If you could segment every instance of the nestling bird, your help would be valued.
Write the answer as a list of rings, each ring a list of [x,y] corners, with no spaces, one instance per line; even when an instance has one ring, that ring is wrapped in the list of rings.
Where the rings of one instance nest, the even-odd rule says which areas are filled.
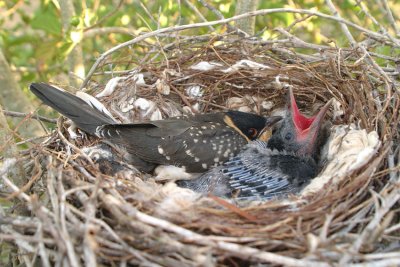
[[[253,114],[236,111],[230,111],[190,116],[183,116],[160,120],[140,123],[120,124],[104,109],[100,109],[76,96],[56,87],[43,83],[31,83],[30,90],[45,103],[73,121],[75,125],[85,132],[107,140],[126,149],[132,159],[132,164],[140,170],[148,172],[158,165],[172,165],[182,167],[188,172],[203,172],[214,166],[221,164],[238,153],[249,141],[257,139],[265,140],[271,136],[271,126],[282,118],[278,116],[270,117],[264,117]]]
[[[241,199],[266,199],[297,192],[305,186],[311,179],[317,175],[319,168],[318,164],[320,148],[327,138],[326,128],[323,124],[323,119],[332,101],[325,104],[315,116],[308,118],[301,114],[298,108],[291,87],[288,96],[285,118],[267,142],[258,140],[249,144],[236,156],[218,167],[207,172],[195,180],[177,182],[180,186],[189,188],[195,191],[203,193],[210,193],[217,196],[228,197],[236,196]]]

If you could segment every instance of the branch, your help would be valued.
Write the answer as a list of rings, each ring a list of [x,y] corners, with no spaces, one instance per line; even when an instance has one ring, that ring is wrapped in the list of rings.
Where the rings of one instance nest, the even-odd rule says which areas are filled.
[[[203,0],[198,0],[202,5],[208,9],[217,16],[218,19],[221,20],[225,19],[225,18],[221,12],[217,9],[205,1]],[[236,32],[241,35],[247,36],[247,34],[245,32],[239,31],[240,30],[236,28],[231,25],[227,24],[228,31],[235,32]]]
[[[112,48],[105,52],[98,58],[89,71],[87,76],[80,87],[80,89],[84,88],[88,83],[90,79],[99,65],[110,55],[115,52],[125,47],[130,46],[136,43],[151,37],[156,36],[163,33],[168,33],[177,31],[181,31],[189,29],[211,26],[221,24],[226,24],[230,22],[245,18],[254,16],[285,12],[289,13],[293,13],[311,15],[342,23],[352,27],[362,32],[367,35],[383,40],[393,41],[393,39],[397,42],[394,42],[396,46],[399,46],[400,41],[394,38],[390,38],[382,34],[377,33],[362,27],[354,23],[348,21],[342,18],[329,15],[320,12],[302,9],[284,8],[277,8],[275,9],[265,9],[247,13],[235,16],[230,18],[214,21],[197,23],[186,25],[173,26],[161,29],[141,35],[131,40],[118,45]]]
[[[83,39],[84,37],[86,39],[91,38],[97,35],[103,35],[113,33],[124,34],[133,36],[137,36],[137,32],[136,30],[123,27],[103,27],[101,28],[97,28],[88,30],[83,33]]]
[[[192,4],[189,0],[184,0],[187,6],[192,9],[203,22],[207,22],[208,21],[203,15],[197,8],[196,6]],[[215,30],[215,28],[211,26],[208,27],[211,32],[214,32]]]
[[[10,111],[2,110],[2,111],[6,116],[15,117],[30,118],[41,121],[55,124],[57,123],[57,119],[52,119],[35,114],[29,113],[25,113]]]
[[[115,14],[121,7],[124,1],[122,0],[120,0],[118,4],[115,9],[112,10],[101,18],[94,24],[89,27],[85,28],[84,31],[85,32],[89,31],[96,27],[100,25],[108,18]]]
[[[348,39],[352,47],[355,48],[357,43],[352,35],[349,30],[346,24],[340,22],[340,25],[344,34]],[[342,19],[339,13],[336,9],[331,0],[327,0],[326,2],[331,11],[336,18]]]
[[[143,223],[157,227],[166,231],[175,233],[186,242],[190,242],[211,247],[218,250],[222,250],[245,259],[250,259],[287,266],[310,267],[308,266],[326,267],[330,266],[329,264],[322,262],[309,261],[296,259],[269,252],[263,251],[258,249],[232,243],[223,241],[217,241],[207,236],[204,236],[174,224],[165,220],[154,217],[141,212],[129,204],[125,204],[109,194],[103,196],[108,203],[116,207],[121,207],[124,213]]]
[[[386,12],[387,17],[389,20],[390,24],[395,32],[397,36],[400,36],[400,31],[398,27],[397,28],[397,23],[393,16],[393,15],[389,6],[386,0],[383,0],[382,2],[385,10]]]

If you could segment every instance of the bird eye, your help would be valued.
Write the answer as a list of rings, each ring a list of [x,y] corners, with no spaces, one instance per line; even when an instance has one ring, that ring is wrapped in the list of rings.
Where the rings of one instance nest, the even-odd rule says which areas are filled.
[[[257,136],[258,132],[255,128],[250,128],[248,131],[248,136],[251,138],[255,138]]]
[[[286,132],[285,138],[288,142],[289,141],[291,140],[293,136],[292,133],[288,132],[287,134]]]

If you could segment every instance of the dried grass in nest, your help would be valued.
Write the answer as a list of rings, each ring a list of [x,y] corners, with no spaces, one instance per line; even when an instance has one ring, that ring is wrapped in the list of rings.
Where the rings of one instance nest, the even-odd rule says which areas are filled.
[[[126,114],[120,110],[122,104],[141,97],[154,102],[164,117],[182,112],[188,106],[187,111],[197,111],[193,106],[198,103],[199,113],[224,109],[230,97],[238,97],[248,109],[267,115],[273,111],[263,106],[263,101],[272,101],[274,110],[283,106],[285,93],[282,83],[293,86],[302,109],[311,113],[331,98],[335,98],[340,105],[328,115],[334,124],[357,124],[368,131],[377,131],[382,145],[375,155],[361,167],[351,172],[335,187],[325,187],[316,194],[301,199],[291,195],[292,202],[278,200],[241,206],[214,197],[202,198],[185,189],[180,189],[170,183],[162,184],[130,167],[115,177],[104,174],[96,163],[82,152],[83,146],[95,144],[99,141],[91,138],[78,141],[69,139],[64,122],[59,120],[57,130],[42,143],[25,152],[20,160],[31,177],[30,185],[19,189],[5,175],[5,170],[18,163],[14,160],[5,161],[1,174],[5,182],[31,211],[29,216],[2,217],[2,236],[12,235],[18,248],[26,253],[27,261],[39,256],[44,265],[67,263],[72,266],[79,266],[83,261],[88,267],[96,262],[107,265],[122,263],[163,266],[205,266],[265,262],[281,265],[304,266],[326,266],[330,264],[367,263],[384,265],[399,260],[400,254],[394,251],[398,248],[399,218],[397,202],[399,198],[399,183],[393,148],[398,142],[398,116],[399,96],[387,84],[387,79],[369,65],[356,59],[362,56],[358,51],[347,51],[348,58],[343,58],[340,50],[330,49],[331,56],[316,62],[308,62],[301,57],[267,46],[250,44],[245,40],[232,42],[229,35],[217,46],[212,40],[196,45],[182,45],[164,53],[164,58],[156,62],[147,61],[135,68],[135,75],[127,74],[125,79],[119,81],[113,94],[100,99],[122,121],[148,118],[152,113],[143,115],[133,109]],[[224,70],[244,59],[266,65],[263,69],[245,67],[232,72],[223,72],[217,69],[202,71],[191,69],[198,62],[219,62]],[[198,84],[203,90],[202,97],[188,97],[187,88]],[[145,86],[138,86],[136,80],[139,73],[144,74]],[[158,79],[165,85],[158,92],[155,85]],[[104,86],[90,87],[97,94]],[[165,95],[159,93],[169,88],[171,92]]]

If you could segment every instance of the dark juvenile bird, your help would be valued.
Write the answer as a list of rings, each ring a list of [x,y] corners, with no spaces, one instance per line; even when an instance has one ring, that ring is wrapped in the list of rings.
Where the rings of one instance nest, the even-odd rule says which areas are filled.
[[[280,116],[264,117],[253,114],[236,111],[231,111],[190,116],[173,117],[168,119],[141,123],[119,124],[104,109],[100,110],[82,99],[63,90],[44,83],[31,83],[30,90],[45,103],[73,121],[75,125],[87,133],[106,139],[112,143],[123,147],[130,154],[133,165],[144,171],[151,171],[157,165],[171,165],[182,167],[188,172],[203,172],[226,161],[236,155],[248,142],[259,138],[263,140],[269,138],[271,134],[270,127],[282,118]]]
[[[178,185],[203,193],[210,193],[217,196],[230,197],[235,196],[240,199],[266,199],[300,191],[318,172],[319,168],[318,164],[320,148],[327,138],[327,131],[323,123],[323,119],[332,101],[329,101],[315,116],[308,118],[301,114],[298,108],[291,88],[290,87],[287,102],[286,115],[281,124],[274,132],[271,138],[266,142],[258,140],[249,144],[236,156],[218,167],[207,172],[195,180],[187,181],[179,181]]]

